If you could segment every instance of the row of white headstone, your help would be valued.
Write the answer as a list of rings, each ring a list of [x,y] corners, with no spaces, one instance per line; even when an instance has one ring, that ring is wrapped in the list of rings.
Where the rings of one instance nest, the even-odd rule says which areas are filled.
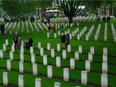
[[[98,40],[99,32],[100,34],[101,24],[99,24],[95,35],[94,38],[95,42],[96,41]]]
[[[7,31],[10,30],[11,26],[12,28],[13,23],[10,23],[7,29]]]
[[[3,84],[4,86],[8,86],[9,81],[8,80],[9,76],[8,78],[8,72],[3,72]],[[25,87],[24,84],[24,76],[22,75],[18,75],[18,87]],[[35,87],[42,87],[42,82],[40,78],[35,78]],[[61,83],[57,82],[54,82],[54,87],[61,87]],[[66,68],[65,71],[66,73]],[[75,86],[78,87],[80,86]],[[67,74],[68,76],[68,73]],[[66,75],[66,77],[67,77],[67,76]],[[66,81],[66,78],[65,79]]]
[[[8,86],[9,81],[8,80],[9,76],[8,78],[8,72],[3,72],[3,84],[4,86]],[[22,75],[18,75],[18,87],[25,87],[24,84],[24,76]],[[41,79],[40,78],[36,78],[35,81],[35,87],[42,87]],[[55,82],[54,85],[54,87],[58,87],[55,85],[61,84],[57,82]],[[59,85],[59,87],[60,87],[60,86]]]
[[[37,32],[39,32],[39,28],[36,24],[35,22],[33,23],[35,28]]]
[[[20,26],[20,22],[18,22],[18,25],[16,30],[15,33],[17,36]]]
[[[108,75],[106,74],[101,74],[101,87],[108,87]],[[87,71],[81,71],[81,84],[86,85],[87,85]],[[69,69],[68,68],[64,68],[63,73],[64,76],[63,77],[64,81],[69,81]],[[24,76],[22,75],[18,75],[18,87],[24,87]],[[3,72],[3,84],[4,86],[8,86],[8,82],[9,84],[8,79],[8,72]],[[36,78],[35,81],[35,87],[42,87],[41,79],[40,78]],[[54,87],[61,87],[61,84],[58,82],[54,82]],[[50,72],[48,73],[52,74],[50,73],[52,69],[52,68],[50,65],[49,68]],[[47,77],[50,78],[51,78],[51,76]]]
[[[90,37],[90,36],[92,33],[94,29],[94,25],[92,25],[89,31],[86,35],[86,40],[88,41]]]
[[[88,60],[85,61],[85,66],[86,64],[85,69],[88,71],[90,71],[90,62],[94,61],[93,60],[94,48],[93,45],[90,49],[90,52],[88,54]],[[107,69],[108,71],[107,66],[108,68],[107,61],[107,57],[108,53],[107,52],[107,48],[103,48],[103,56],[102,71],[103,73],[107,73]],[[82,53],[82,46],[79,46],[78,51],[75,51],[75,59],[73,58],[70,59],[70,67],[71,69],[75,69],[75,60],[79,60],[79,54]],[[40,50],[40,55],[43,56],[43,64],[46,65],[47,65],[47,55],[44,55],[44,51],[42,47]],[[33,47],[30,48],[31,59],[31,63],[35,63],[35,54],[33,52]],[[61,61],[60,57],[56,57],[56,66],[59,67],[61,66]],[[20,61],[24,62],[22,61],[24,61],[24,56],[23,52],[20,52]],[[64,50],[63,49],[62,54],[63,59],[66,59],[67,55],[66,57],[66,50]],[[51,49],[51,57],[54,58],[55,57],[55,53],[54,49]],[[10,60],[13,60],[13,51],[10,51]],[[4,51],[0,50],[0,58],[3,58],[3,52]],[[68,50],[69,48],[69,52],[70,52],[70,48],[71,48],[69,44],[68,46],[69,46]],[[50,48],[46,48],[49,50],[50,50]],[[9,64],[8,66],[10,66]]]
[[[14,29],[15,30],[17,24],[16,21],[15,23],[11,22],[11,23],[6,23],[5,28],[7,30],[5,32],[7,33],[9,31],[11,35]],[[36,31],[39,31],[39,28],[43,30],[43,27],[46,29],[47,29],[47,26],[46,25],[42,24],[44,26],[42,27],[39,22],[37,27],[37,24],[34,22],[34,25],[36,29]],[[20,26],[20,22],[18,22],[18,26],[17,26],[17,29],[16,29],[15,34],[17,34]],[[26,22],[26,28],[27,28],[27,30],[26,29],[27,33],[29,33],[29,26],[28,23]],[[31,22],[30,22],[30,26],[33,32],[34,31],[34,28]],[[24,24],[25,22],[22,22],[22,32],[24,32]],[[10,28],[12,27],[13,29]],[[11,30],[10,29],[11,29]]]
[[[87,26],[85,26],[79,33],[77,36],[77,40],[81,40],[80,39],[82,36],[87,30]]]
[[[112,22],[111,26],[113,37],[114,38],[114,42],[116,42],[116,30],[113,23]]]
[[[105,23],[105,27],[104,34],[104,41],[107,41],[107,23]]]

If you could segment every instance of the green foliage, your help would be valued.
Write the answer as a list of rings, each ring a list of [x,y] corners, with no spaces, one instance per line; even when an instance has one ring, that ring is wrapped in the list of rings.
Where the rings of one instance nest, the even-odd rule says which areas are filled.
[[[57,3],[60,8],[63,9],[63,10],[65,14],[68,18],[69,19],[69,23],[72,23],[72,19],[77,13],[79,11],[78,8],[82,3],[82,1],[78,0],[57,0]]]
[[[23,1],[19,0],[11,1],[6,1],[2,0],[1,2],[3,10],[6,11],[9,16],[19,17],[20,16],[27,13],[34,12],[35,10],[36,5],[34,3],[36,2],[32,1]]]

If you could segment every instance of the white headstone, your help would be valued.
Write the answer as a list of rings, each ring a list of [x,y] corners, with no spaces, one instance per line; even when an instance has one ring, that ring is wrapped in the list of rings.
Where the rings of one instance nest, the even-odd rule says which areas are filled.
[[[33,47],[30,47],[30,54],[33,54]]]
[[[42,87],[41,84],[41,79],[40,78],[36,78],[35,81],[35,87]]]
[[[55,50],[53,49],[51,49],[51,57],[54,58],[55,56]]]
[[[87,85],[87,71],[81,71],[81,84],[86,85]]]
[[[68,68],[64,68],[63,71],[63,77],[64,81],[69,81],[69,69]]]
[[[6,44],[3,44],[3,51],[6,51]]]
[[[57,44],[57,51],[60,51],[60,44]]]
[[[52,78],[53,76],[52,67],[53,66],[49,65],[47,67],[47,74],[48,78]]]
[[[51,37],[50,36],[49,31],[47,34],[47,38]]]
[[[108,62],[108,56],[104,54],[103,55],[103,62]]]
[[[78,51],[81,55],[82,53],[82,46],[78,46]]]
[[[7,72],[3,72],[3,84],[4,86],[8,86],[8,73]]]
[[[66,59],[66,50],[62,50],[62,58],[65,59]]]
[[[88,59],[91,63],[93,60],[93,54],[89,52],[88,55]]]
[[[70,33],[70,29],[69,28],[67,32]]]
[[[11,48],[12,52],[15,52],[15,46],[13,44]]]
[[[61,31],[58,31],[58,35],[59,37],[61,33],[59,32]]]
[[[10,51],[10,59],[13,60],[13,53],[14,52]]]
[[[33,75],[37,75],[38,71],[37,64],[35,63],[33,63]]]
[[[6,39],[5,42],[6,45],[8,45],[8,39]]]
[[[75,60],[79,60],[79,52],[77,51],[75,51]]]
[[[59,82],[54,82],[54,87],[61,87]]]
[[[108,75],[106,74],[101,74],[101,87],[108,87]]]
[[[94,54],[95,53],[94,50],[94,46],[91,46],[90,49],[90,53]]]
[[[108,66],[107,62],[102,62],[102,73],[105,74],[106,74],[108,70]]]
[[[90,63],[89,59],[88,61],[87,59],[85,62],[85,70],[89,72],[91,68]]]
[[[7,61],[7,70],[9,70],[10,72],[11,68],[11,60],[9,58]]]
[[[72,34],[73,38],[75,35],[75,33],[73,31]]]
[[[56,67],[61,67],[61,60],[59,56],[57,56],[56,59]]]
[[[103,54],[108,55],[108,50],[105,46],[105,48],[103,48]]]
[[[72,35],[70,34],[69,33],[70,41],[72,39]]]
[[[3,59],[3,50],[0,50],[0,58]]]
[[[51,48],[50,43],[47,43],[47,50],[50,50]]]
[[[19,62],[19,72],[22,73],[23,73],[24,69],[24,66],[23,62]]]
[[[24,59],[24,54],[22,53],[20,53],[20,61],[22,61],[23,63]]]
[[[54,38],[57,38],[57,34],[55,32],[54,34]]]
[[[79,23],[77,23],[77,26],[79,26]]]
[[[35,63],[35,54],[31,54],[31,63]]]
[[[41,47],[41,42],[38,42],[38,49],[42,48]]]
[[[24,87],[24,79],[23,75],[18,75],[18,87]]]
[[[70,67],[71,69],[75,69],[75,59],[74,58],[70,58]]]
[[[47,55],[44,55],[43,58],[43,65],[47,65]]]
[[[87,34],[86,36],[86,41],[90,40],[89,39],[89,36]]]
[[[40,48],[40,56],[43,56],[44,54],[44,49],[42,48]]]
[[[71,52],[71,45],[68,45],[67,50],[67,52]]]
[[[78,33],[77,37],[77,40],[80,40],[80,35]]]
[[[21,46],[24,47],[24,41],[22,39],[21,44]]]
[[[20,52],[23,53],[24,53],[24,47],[22,45],[20,48]]]

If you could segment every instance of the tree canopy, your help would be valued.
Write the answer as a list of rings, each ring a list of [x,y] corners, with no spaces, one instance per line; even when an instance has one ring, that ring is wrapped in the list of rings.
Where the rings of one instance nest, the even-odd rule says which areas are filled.
[[[63,10],[65,15],[68,17],[69,21],[69,23],[72,23],[73,21],[73,17],[78,13],[76,12],[80,12],[79,11],[78,7],[82,5],[82,1],[78,0],[57,0],[58,7],[62,9]]]

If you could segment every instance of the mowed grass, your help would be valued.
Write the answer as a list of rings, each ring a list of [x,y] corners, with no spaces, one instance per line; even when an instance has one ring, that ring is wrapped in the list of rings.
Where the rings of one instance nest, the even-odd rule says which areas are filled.
[[[108,83],[110,87],[115,87],[116,85],[115,80],[116,82],[116,69],[115,71],[116,63],[116,43],[113,42],[113,37],[111,28],[111,23],[115,23],[114,24],[115,28],[116,31],[116,24],[115,26],[116,20],[112,20],[112,22],[110,23],[109,21],[108,26],[108,41],[104,42],[104,33],[105,23],[103,22],[100,23],[96,22],[80,22],[79,26],[70,27],[66,27],[65,30],[71,29],[70,30],[71,32],[78,27],[79,29],[79,33],[86,25],[87,27],[87,32],[86,31],[80,40],[75,39],[78,37],[76,36],[75,35],[71,41],[70,39],[70,43],[72,48],[72,52],[70,53],[67,52],[67,58],[66,60],[62,59],[62,51],[59,52],[55,51],[55,58],[51,58],[51,51],[46,50],[47,48],[47,43],[51,43],[51,48],[54,48],[56,51],[57,45],[58,43],[62,43],[60,41],[60,37],[59,37],[56,39],[52,38],[54,37],[48,38],[47,37],[47,32],[45,29],[38,32],[37,32],[34,27],[34,31],[31,30],[29,26],[29,32],[31,33],[26,33],[26,23],[24,26],[24,32],[20,32],[22,31],[22,25],[20,25],[19,32],[18,36],[19,35],[20,35],[22,40],[26,40],[30,37],[32,37],[34,41],[33,46],[36,59],[36,63],[38,64],[38,75],[36,76],[35,77],[32,73],[32,67],[31,60],[30,51],[27,49],[24,50],[24,73],[19,73],[19,67],[20,55],[20,51],[21,50],[17,49],[14,54],[14,59],[15,60],[11,61],[12,69],[12,71],[8,71],[6,67],[7,67],[6,62],[7,64],[7,59],[9,59],[10,52],[12,43],[13,43],[13,40],[14,32],[12,36],[8,33],[5,35],[0,35],[1,39],[0,40],[0,49],[2,49],[2,44],[6,43],[5,42],[5,38],[9,40],[9,45],[7,46],[7,50],[8,51],[4,52],[4,59],[0,59],[0,82],[2,83],[2,73],[4,72],[8,72],[9,79],[9,83],[11,83],[15,85],[18,85],[18,75],[24,75],[24,81],[25,87],[34,87],[35,85],[35,78],[41,78],[42,80],[42,87],[53,87],[54,82],[59,82],[61,83],[61,87],[73,87],[77,86],[86,87],[90,87],[94,86],[90,84],[96,84],[99,86],[101,85],[101,81],[102,65],[102,60],[103,62],[102,56],[103,52],[103,48],[106,47],[108,48]],[[95,49],[95,53],[93,57],[93,61],[91,64],[91,70],[92,71],[88,72],[88,84],[89,85],[85,86],[80,83],[81,79],[81,71],[84,70],[85,70],[85,60],[89,59],[88,58],[88,53],[90,50],[91,45],[92,47],[93,45]],[[78,46],[81,45],[82,45],[83,51],[83,53],[79,55],[79,60],[77,61],[76,59],[75,64],[76,65],[74,71],[73,69],[69,69],[70,79],[68,82],[63,81],[63,68],[70,68],[70,58],[74,58],[75,57],[74,54],[75,51],[78,51]],[[53,67],[53,78],[51,79],[47,78],[47,66],[43,65],[43,57],[40,56],[40,51],[38,48],[38,42],[42,42],[42,46],[45,50],[44,54],[48,56],[48,65],[52,65]],[[98,39],[98,41],[94,41],[94,36],[96,32],[97,28],[99,24],[101,24],[101,28],[100,33]],[[94,25],[94,29],[88,41],[85,40],[85,37],[92,25]],[[59,68],[56,67],[56,56],[60,56],[61,58],[61,67]],[[58,29],[57,32],[60,31],[60,29]],[[60,49],[64,50],[66,49],[62,48]],[[9,29],[12,30],[12,29],[13,28]],[[2,85],[1,83],[1,87],[2,87]],[[15,28],[14,31],[16,30]]]

